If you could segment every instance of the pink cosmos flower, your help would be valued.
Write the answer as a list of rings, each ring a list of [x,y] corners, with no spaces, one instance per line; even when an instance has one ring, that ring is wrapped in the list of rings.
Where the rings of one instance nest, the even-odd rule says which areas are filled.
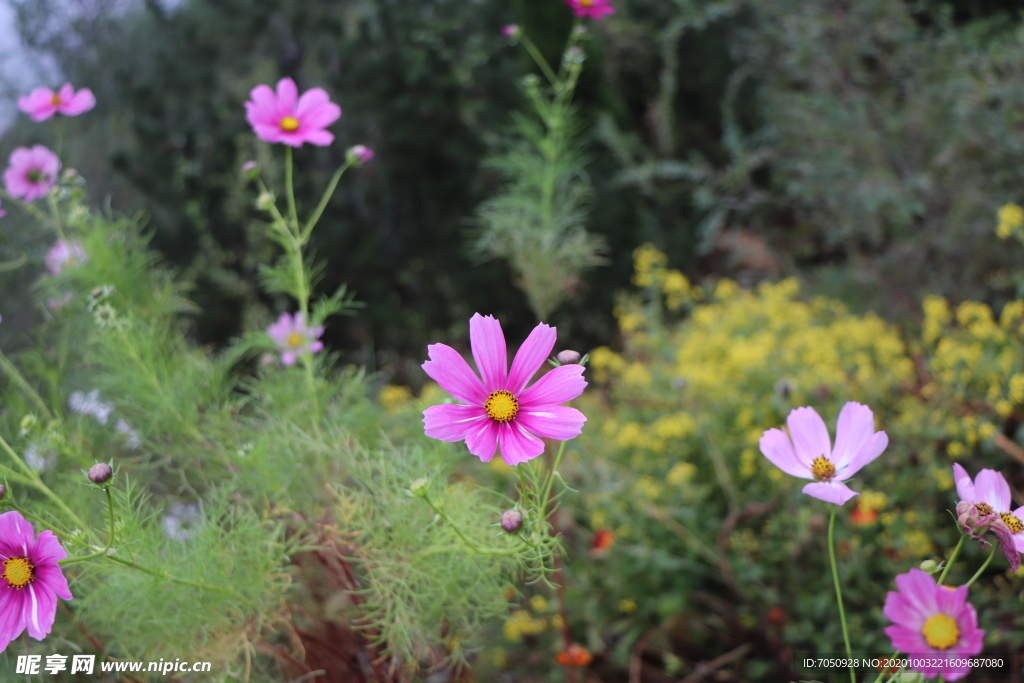
[[[599,21],[602,17],[615,13],[615,9],[610,0],[566,0],[566,4],[568,4],[576,17],[581,18],[589,17]]]
[[[76,92],[70,83],[66,83],[56,92],[44,87],[34,89],[29,95],[18,98],[18,108],[37,122],[50,118],[57,114],[68,116],[76,116],[92,109],[96,103],[94,95],[87,87]]]
[[[935,580],[929,573],[915,568],[904,574],[898,575],[895,580],[898,592],[888,592],[883,613],[894,625],[887,627],[884,632],[890,637],[894,650],[911,655],[930,666],[915,669],[929,678],[941,674],[948,681],[960,680],[970,672],[970,666],[954,666],[982,651],[984,630],[979,629],[976,611],[967,601],[968,587],[953,588],[936,584]]]
[[[999,540],[1012,572],[1020,568],[1020,553],[1024,553],[1024,505],[1011,511],[1012,501],[1009,486],[1002,474],[990,469],[982,469],[973,482],[962,466],[954,462],[953,469],[957,492],[961,499],[957,506],[958,520],[965,532],[978,540],[983,540],[978,534],[991,530]]]
[[[57,155],[42,145],[36,145],[31,148],[16,148],[10,156],[8,169],[4,172],[4,180],[7,190],[12,196],[21,198],[28,202],[45,195],[55,183],[61,165]]]
[[[561,405],[578,397],[588,383],[582,377],[584,367],[577,364],[555,367],[527,389],[527,384],[551,353],[556,340],[556,329],[543,323],[536,326],[516,354],[509,371],[505,339],[500,324],[495,318],[476,313],[470,321],[470,338],[473,357],[481,376],[477,376],[458,352],[443,343],[428,346],[429,360],[422,365],[424,371],[446,391],[463,403],[432,406],[424,411],[425,435],[446,442],[465,441],[470,453],[489,463],[499,447],[504,461],[512,467],[542,454],[545,447],[541,437],[565,441],[580,435],[586,417],[576,409]]]
[[[291,78],[285,78],[278,81],[276,93],[268,85],[259,85],[250,92],[251,101],[245,102],[248,121],[259,138],[270,143],[282,143],[296,148],[307,142],[314,145],[327,146],[333,142],[335,136],[324,129],[341,117],[341,108],[330,101],[327,93],[321,88],[310,89],[298,97],[297,86]]]
[[[73,240],[58,240],[48,251],[45,258],[47,268],[51,275],[57,276],[66,267],[74,267],[86,263],[88,258],[80,242]]]
[[[322,342],[317,341],[324,331],[323,325],[307,326],[304,322],[304,317],[302,313],[297,313],[293,316],[287,313],[282,313],[277,321],[268,327],[267,332],[279,348],[282,365],[289,366],[294,365],[299,355],[306,353],[315,354],[321,351],[324,346]]]
[[[857,494],[842,483],[879,456],[888,445],[886,432],[875,432],[873,413],[867,406],[849,401],[843,408],[838,419],[835,447],[831,446],[828,430],[822,419],[813,408],[803,407],[792,410],[787,419],[788,435],[780,429],[766,430],[760,440],[760,451],[777,467],[790,475],[815,481],[803,487],[804,493],[831,503],[842,505]]]
[[[68,555],[51,531],[44,531],[36,537],[30,523],[16,510],[0,514],[0,565],[3,569],[0,579],[0,652],[27,628],[30,636],[38,640],[45,639],[52,627],[57,607],[57,597],[71,601],[72,595],[58,562]]]

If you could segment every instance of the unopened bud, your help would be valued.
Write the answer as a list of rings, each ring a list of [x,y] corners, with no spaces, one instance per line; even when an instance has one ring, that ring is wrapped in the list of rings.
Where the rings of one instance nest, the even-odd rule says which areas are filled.
[[[939,568],[938,563],[933,560],[929,559],[923,561],[919,566],[920,569],[930,574],[934,574]]]
[[[375,154],[372,149],[364,145],[354,145],[347,152],[350,163],[356,166],[360,166],[370,161],[374,158]]]
[[[523,519],[521,514],[518,510],[512,509],[503,513],[500,520],[500,524],[503,530],[510,534],[518,532],[521,528],[523,524]]]
[[[414,496],[425,497],[428,490],[428,481],[424,478],[419,478],[412,482],[409,489]]]
[[[38,418],[32,413],[24,415],[20,422],[21,433],[24,434],[34,429],[38,423]]]
[[[92,466],[88,471],[88,477],[90,481],[96,484],[103,484],[109,481],[113,475],[113,471],[110,465],[106,463],[99,463]]]
[[[564,365],[575,364],[579,363],[581,356],[578,352],[571,350],[564,350],[559,352],[556,357],[560,364]]]
[[[274,203],[274,196],[268,192],[261,192],[256,199],[256,208],[263,210],[269,210]]]
[[[242,175],[250,179],[256,178],[260,174],[260,169],[256,161],[252,160],[248,160],[242,165],[241,170]]]
[[[501,30],[503,35],[513,41],[517,40],[521,35],[522,32],[520,27],[516,24],[510,24],[503,26]]]

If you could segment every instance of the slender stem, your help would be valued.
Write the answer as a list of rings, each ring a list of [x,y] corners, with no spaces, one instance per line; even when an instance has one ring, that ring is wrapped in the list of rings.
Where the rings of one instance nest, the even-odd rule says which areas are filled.
[[[849,638],[848,629],[838,573],[835,553],[834,536],[834,532],[835,514],[836,506],[832,504],[831,509],[828,533],[828,542],[831,571],[835,589],[847,659],[851,662],[849,669],[850,673],[851,683],[856,683],[856,674],[855,669],[852,664],[852,651]]]
[[[46,405],[44,401],[35,390],[27,381],[18,369],[10,361],[0,349],[0,366],[10,379],[17,384],[25,393],[39,408],[48,420],[52,420],[55,418]]]
[[[63,116],[59,114],[55,117],[56,129],[56,155],[59,159],[61,157],[63,136]]]
[[[11,447],[1,435],[0,437],[0,445],[8,454],[21,468],[26,473],[27,477],[31,482],[31,485],[49,498],[79,527],[83,528],[86,526],[79,517],[66,505],[62,499],[43,483],[38,473],[24,462]]]
[[[7,192],[0,190],[0,198],[13,204],[16,204],[42,222],[47,224],[54,229],[63,240],[64,236],[61,225],[50,216],[31,203],[26,202],[19,198],[11,195]]]
[[[321,216],[334,192],[343,174],[351,165],[351,161],[347,161],[338,168],[332,177],[315,210],[306,223],[300,235],[300,241],[304,244]]]
[[[286,193],[287,197],[289,226],[298,233],[298,226],[296,205],[293,182],[293,159],[292,148],[286,145],[286,160],[285,171]]]
[[[524,33],[521,38],[522,43],[550,83],[556,90],[559,86],[559,80],[546,59],[533,42]]]
[[[114,508],[111,494],[108,487],[104,487],[104,491],[106,495],[109,517],[109,522],[108,541],[106,546],[103,550],[84,556],[69,558],[59,561],[61,565],[67,565],[89,560],[106,555],[112,548],[115,536],[115,531]]]
[[[557,472],[563,457],[567,441],[562,441],[550,471],[548,474],[543,496],[540,500],[541,508],[546,519],[548,513],[547,511],[550,493],[553,486],[556,472]]]
[[[959,541],[952,553],[938,580],[938,584],[942,585],[949,570],[959,553],[964,543],[966,536],[961,534]]]
[[[994,544],[993,547],[986,560],[974,575],[965,585],[966,587],[970,587],[981,575],[991,562],[999,546]]]
[[[526,548],[526,544],[518,547],[504,549],[484,548],[479,546],[462,532],[446,512],[432,501],[428,495],[421,496],[426,502],[439,517],[446,522],[464,544],[476,554],[494,556],[506,556],[515,554]],[[441,552],[451,549],[448,547],[439,547],[438,551],[432,551],[429,548],[421,554],[432,554],[435,552]]]
[[[209,591],[217,592],[229,595],[236,595],[232,591],[219,587],[176,577],[172,575],[149,568],[136,562],[122,559],[115,556],[107,556],[106,559],[126,567],[135,569],[151,575],[155,577],[165,579],[175,583]]]

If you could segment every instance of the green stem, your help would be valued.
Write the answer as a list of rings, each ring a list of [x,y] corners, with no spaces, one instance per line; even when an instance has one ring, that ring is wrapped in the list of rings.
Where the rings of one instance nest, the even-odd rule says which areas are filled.
[[[108,487],[104,487],[104,491],[107,499],[109,518],[109,524],[108,541],[106,546],[103,550],[84,556],[69,558],[59,561],[61,565],[67,565],[89,560],[106,555],[112,548],[115,536],[115,531],[114,508],[111,494]]]
[[[106,559],[126,567],[135,569],[162,579],[203,590],[222,593],[228,595],[236,595],[232,591],[219,587],[176,577],[167,573],[154,570],[147,567],[136,562],[122,559],[115,556],[107,556]]]
[[[939,586],[943,584],[946,576],[950,568],[957,557],[964,543],[966,536],[961,534],[959,541],[945,567],[939,578],[938,582]]]
[[[838,573],[835,553],[834,536],[835,511],[837,506],[832,505],[831,509],[828,533],[828,542],[831,571],[835,589],[847,659],[851,661],[849,669],[850,673],[851,683],[856,683],[856,674],[855,669],[852,664],[852,651],[849,638],[848,629]]]
[[[289,217],[289,225],[297,234],[298,230],[298,223],[293,181],[293,155],[291,146],[286,146],[285,150],[286,154],[285,175],[286,189]]]
[[[63,129],[63,116],[58,114],[55,118],[56,128],[56,156],[60,159],[62,151]]]
[[[484,548],[479,546],[462,532],[446,512],[432,501],[428,495],[425,494],[421,496],[431,508],[442,520],[446,522],[464,544],[476,554],[492,556],[508,556],[519,552],[527,546],[524,546],[504,549]],[[442,552],[451,549],[450,547],[439,547],[438,551],[429,549],[420,554],[432,554],[435,552]]]
[[[523,44],[542,72],[549,81],[554,89],[558,89],[560,81],[543,55],[532,41],[524,33],[520,38]]]
[[[306,223],[300,235],[300,241],[304,244],[308,239],[314,227],[319,220],[338,184],[343,174],[351,165],[351,161],[346,161],[343,165],[338,168],[332,177],[314,212]]]
[[[567,441],[562,441],[551,468],[550,472],[548,473],[543,496],[540,500],[541,510],[546,520],[548,514],[549,500],[550,493],[554,483],[555,475],[559,467],[562,460],[567,443]]]
[[[0,349],[0,366],[8,377],[20,387],[25,393],[37,406],[48,420],[53,420],[54,416],[47,407],[44,401],[14,365],[10,361]]]
[[[883,667],[879,674],[873,683],[881,683],[882,679],[885,677],[886,671],[889,667]],[[889,660],[895,659],[901,652],[897,650],[890,656]]]
[[[974,575],[965,585],[968,588],[978,579],[991,562],[999,546],[994,544],[992,550],[986,560]]]
[[[25,473],[30,481],[32,486],[49,498],[80,528],[84,528],[86,526],[80,518],[66,505],[62,499],[43,483],[38,473],[24,462],[11,447],[1,435],[0,437],[0,445],[21,468]]]

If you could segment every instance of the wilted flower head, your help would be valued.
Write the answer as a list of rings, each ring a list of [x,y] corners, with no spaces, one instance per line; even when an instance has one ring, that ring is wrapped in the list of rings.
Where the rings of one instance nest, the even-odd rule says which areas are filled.
[[[957,506],[958,520],[964,532],[979,540],[983,540],[980,535],[991,530],[999,540],[1012,572],[1020,568],[1020,553],[1024,552],[1024,505],[1011,511],[1012,503],[1010,488],[1002,474],[990,469],[981,469],[974,482],[959,463],[953,463],[954,477],[958,494],[961,499]]]
[[[76,116],[92,109],[96,103],[94,95],[87,87],[76,92],[70,83],[66,83],[57,92],[44,87],[34,89],[29,95],[18,98],[18,108],[37,122],[50,118],[57,114],[68,116]]]
[[[475,314],[470,321],[470,337],[472,353],[481,377],[477,376],[458,352],[443,343],[428,346],[429,360],[422,365],[424,371],[446,391],[463,403],[432,406],[424,411],[425,435],[447,442],[465,441],[470,453],[489,463],[499,448],[504,462],[514,466],[538,456],[544,452],[542,437],[565,441],[580,435],[586,417],[576,409],[561,405],[578,397],[587,384],[582,376],[584,369],[581,365],[565,365],[551,370],[527,389],[527,384],[551,353],[556,339],[556,328],[540,323],[518,350],[509,371],[505,338],[499,322],[494,317]]]
[[[66,267],[73,267],[81,265],[89,260],[80,242],[73,240],[58,240],[47,252],[45,259],[47,268],[51,275],[58,275]]]
[[[323,350],[323,343],[318,340],[324,331],[324,326],[305,326],[303,313],[297,313],[293,316],[287,313],[282,313],[276,322],[269,326],[267,332],[279,348],[282,365],[289,366],[294,365],[298,357],[308,351],[311,355]]]
[[[348,151],[348,155],[352,163],[356,165],[361,165],[367,163],[373,159],[375,155],[372,149],[364,145],[353,145]]]
[[[765,431],[760,441],[760,450],[771,462],[784,472],[800,478],[814,480],[803,488],[804,493],[828,502],[841,505],[857,494],[842,483],[879,456],[888,445],[886,432],[875,432],[873,414],[867,406],[849,401],[843,408],[838,419],[835,448],[831,444],[826,424],[812,407],[803,407],[792,410],[787,419],[788,435],[778,428]]]
[[[982,651],[984,631],[978,628],[977,613],[967,599],[968,588],[964,586],[955,589],[937,584],[931,574],[919,569],[911,569],[908,573],[897,576],[895,580],[898,591],[887,593],[883,614],[894,624],[885,629],[894,649],[918,656],[920,662],[928,665],[914,668],[929,677],[941,674],[948,681],[960,680],[970,672],[971,666],[964,666],[971,656]]]
[[[610,0],[566,0],[566,2],[572,10],[575,16],[579,18],[589,17],[598,20],[602,19],[606,16],[614,13],[615,9]]]
[[[72,595],[58,562],[66,558],[67,553],[49,529],[35,536],[32,525],[17,511],[10,511],[0,515],[0,552],[2,572],[0,576],[0,651],[5,650],[9,643],[27,629],[32,638],[42,640],[49,634],[53,624],[57,607],[57,597],[71,601]]]
[[[56,182],[61,163],[55,153],[41,145],[35,145],[31,148],[19,147],[12,152],[9,158],[9,165],[4,174],[4,181],[8,193],[27,202],[46,195]]]
[[[291,78],[284,78],[278,82],[276,92],[266,85],[258,85],[250,93],[251,100],[245,103],[248,121],[259,139],[272,143],[282,143],[296,148],[307,142],[314,145],[327,146],[333,142],[335,136],[325,129],[341,117],[341,108],[330,101],[328,94],[323,89],[313,88],[298,96],[297,86]]]

